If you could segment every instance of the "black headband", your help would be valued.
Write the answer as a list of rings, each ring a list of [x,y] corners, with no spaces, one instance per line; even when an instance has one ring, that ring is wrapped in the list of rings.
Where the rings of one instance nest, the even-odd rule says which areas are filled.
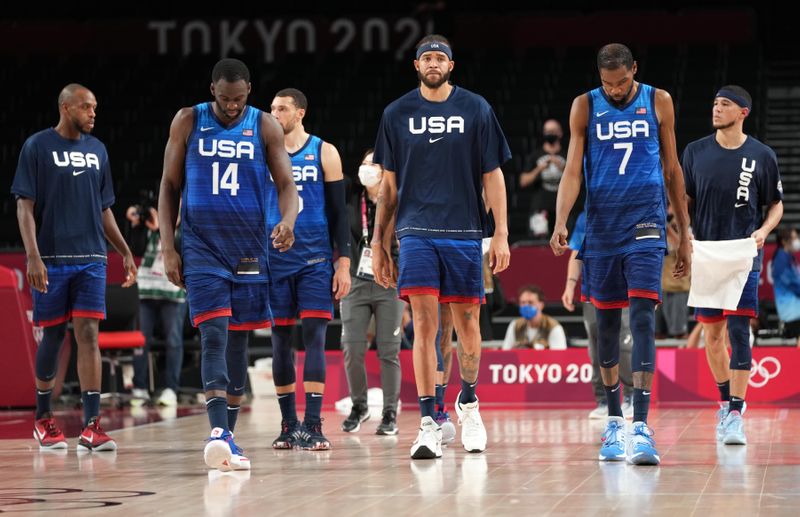
[[[437,51],[442,52],[447,55],[448,59],[452,61],[452,51],[446,43],[437,41],[433,41],[422,45],[417,49],[416,54],[417,61],[423,53],[430,51]]]
[[[743,97],[728,89],[723,88],[717,92],[715,97],[721,97],[726,98],[732,101],[738,105],[743,108],[751,109],[750,103]]]

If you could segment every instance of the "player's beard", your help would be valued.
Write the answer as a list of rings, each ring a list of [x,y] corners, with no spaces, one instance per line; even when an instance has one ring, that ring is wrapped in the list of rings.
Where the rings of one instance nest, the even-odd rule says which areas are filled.
[[[714,130],[724,130],[734,126],[735,122],[736,121],[731,121],[731,122],[723,124],[716,124],[712,123],[712,126]]]
[[[623,107],[628,100],[634,87],[634,83],[632,82],[630,87],[621,100],[617,100],[609,96],[608,98],[614,107],[619,108]]]
[[[441,75],[438,80],[431,80],[427,78],[427,76],[423,75],[422,72],[418,71],[418,77],[421,82],[427,87],[431,89],[437,89],[448,81],[450,76],[450,71],[446,72]]]
[[[71,122],[77,131],[83,134],[91,134],[92,128],[88,126],[89,122],[88,121],[82,126],[78,118],[71,118]]]

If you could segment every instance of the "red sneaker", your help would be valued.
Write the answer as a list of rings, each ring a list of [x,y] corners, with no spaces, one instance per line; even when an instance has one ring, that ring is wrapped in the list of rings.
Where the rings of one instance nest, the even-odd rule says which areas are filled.
[[[114,440],[105,433],[99,425],[100,417],[98,416],[91,419],[88,424],[84,429],[79,437],[78,450],[89,451],[109,451],[116,450],[117,446]]]
[[[69,446],[61,430],[56,426],[54,418],[42,418],[35,421],[33,436],[38,442],[41,449],[65,449]]]

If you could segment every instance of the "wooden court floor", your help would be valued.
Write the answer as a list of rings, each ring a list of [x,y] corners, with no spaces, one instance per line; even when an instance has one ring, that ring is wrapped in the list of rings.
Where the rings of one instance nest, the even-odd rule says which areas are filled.
[[[277,433],[280,417],[275,400],[255,399],[250,412],[241,415],[236,429],[237,443],[244,447],[253,464],[253,471],[223,474],[206,469],[201,456],[208,425],[204,414],[112,431],[120,447],[119,452],[77,454],[73,438],[64,454],[39,452],[33,439],[0,440],[0,457],[5,471],[0,481],[0,511],[23,515],[108,515],[227,516],[302,515],[343,517],[353,515],[582,515],[748,516],[797,515],[800,510],[800,408],[749,408],[745,417],[749,446],[718,446],[714,440],[714,408],[655,408],[650,419],[662,460],[660,467],[635,467],[623,464],[600,464],[596,459],[602,422],[587,420],[588,409],[548,409],[504,410],[485,408],[482,413],[489,435],[489,447],[484,454],[468,454],[457,445],[445,450],[443,459],[412,462],[407,455],[419,421],[415,407],[400,413],[400,434],[394,438],[373,435],[377,417],[365,422],[358,434],[345,434],[338,428],[344,415],[326,411],[324,429],[334,448],[328,452],[274,451],[270,445]]]

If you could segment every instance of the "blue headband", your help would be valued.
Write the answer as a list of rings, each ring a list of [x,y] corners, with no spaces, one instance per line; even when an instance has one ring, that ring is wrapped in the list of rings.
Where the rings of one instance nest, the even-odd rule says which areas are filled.
[[[437,51],[442,52],[447,55],[448,59],[452,61],[452,51],[448,45],[442,42],[433,41],[422,45],[417,49],[416,54],[417,61],[423,53],[430,51]]]
[[[732,101],[741,107],[751,110],[751,106],[745,98],[739,95],[728,89],[723,88],[716,93],[715,97],[721,97],[726,98]]]

